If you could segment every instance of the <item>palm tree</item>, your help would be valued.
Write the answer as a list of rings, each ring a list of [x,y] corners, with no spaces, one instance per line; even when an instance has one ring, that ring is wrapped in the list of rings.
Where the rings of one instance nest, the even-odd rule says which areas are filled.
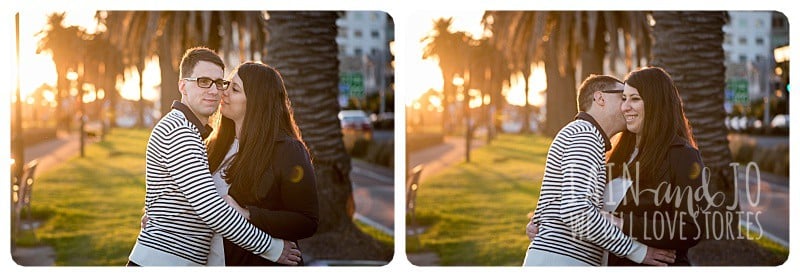
[[[547,78],[547,99],[546,104],[547,122],[545,128],[545,134],[552,136],[564,125],[571,120],[577,110],[575,103],[576,78],[584,78],[592,73],[603,73],[603,60],[607,55],[610,62],[611,70],[616,72],[616,62],[623,58],[629,72],[634,63],[641,64],[648,55],[649,41],[647,34],[647,19],[645,13],[635,12],[590,11],[487,11],[483,20],[485,25],[492,33],[492,42],[496,47],[504,52],[509,60],[518,62],[512,64],[512,71],[523,73],[526,83],[526,100],[529,93],[527,83],[532,65],[543,61]],[[528,126],[529,110],[527,103],[524,126]],[[580,76],[576,76],[579,62],[581,66]]]
[[[383,246],[370,236],[361,232],[352,222],[353,198],[351,183],[349,176],[351,169],[350,157],[346,154],[338,119],[339,106],[337,101],[339,76],[338,46],[335,39],[337,35],[336,21],[340,14],[332,11],[269,12],[268,29],[270,36],[267,44],[268,54],[264,62],[273,66],[281,72],[303,137],[311,152],[316,174],[319,199],[320,221],[317,234],[302,242],[304,253],[316,259],[376,259],[388,261],[392,257],[393,251],[391,247]]]
[[[138,71],[143,69],[143,62],[154,56],[158,56],[162,84],[160,102],[161,115],[169,112],[173,100],[180,100],[180,95],[174,86],[178,81],[179,63],[184,50],[196,46],[205,46],[219,51],[229,69],[244,60],[255,60],[266,55],[265,39],[266,31],[264,13],[260,11],[103,11],[102,22],[107,26],[111,35],[110,40],[124,52],[125,67],[136,66]]]
[[[727,134],[727,129],[724,124],[725,111],[723,106],[724,100],[725,77],[724,52],[722,46],[724,35],[722,28],[728,20],[727,12],[653,11],[654,24],[653,31],[655,42],[653,49],[653,65],[664,68],[672,77],[683,101],[684,110],[689,121],[704,163],[711,170],[710,183],[711,193],[722,192],[726,194],[724,206],[718,207],[720,211],[736,215],[735,210],[726,206],[734,207],[738,200],[734,197],[735,189],[733,180],[734,172],[729,165],[732,161]],[[737,231],[739,220],[734,219],[731,226],[715,226],[715,228],[725,228],[730,227]]]
[[[492,107],[497,112],[504,102],[502,95],[503,82],[509,79],[510,75],[506,61],[502,53],[489,43],[488,38],[484,38],[474,41],[474,45],[470,49],[470,78],[471,86],[481,90],[481,100],[487,98],[491,100],[490,104],[481,107],[483,112],[481,117],[487,129],[486,142],[490,143],[494,135],[493,118],[497,115],[491,113]]]
[[[36,53],[50,52],[55,65],[57,74],[56,87],[56,103],[55,116],[57,120],[57,129],[69,130],[71,125],[68,112],[64,110],[66,104],[65,99],[69,97],[69,91],[70,81],[66,79],[68,71],[76,71],[83,58],[83,46],[82,37],[86,34],[83,30],[76,26],[64,27],[63,22],[65,17],[65,13],[53,13],[48,16],[48,22],[44,29],[35,34],[41,38],[38,43]]]
[[[469,37],[465,32],[451,32],[450,27],[452,23],[452,18],[440,18],[433,22],[434,27],[432,33],[420,40],[426,43],[423,52],[422,59],[436,58],[438,59],[443,81],[443,94],[442,105],[444,109],[445,116],[442,117],[443,130],[446,134],[452,131],[452,125],[450,115],[450,106],[454,101],[456,93],[456,88],[452,81],[457,76],[463,76],[466,66],[465,62],[466,60]]]
[[[85,68],[85,77],[87,82],[95,84],[97,90],[103,90],[105,95],[101,104],[101,109],[107,100],[110,118],[101,118],[105,121],[108,120],[111,128],[115,127],[115,123],[116,105],[120,96],[116,86],[119,78],[124,76],[124,67],[122,63],[122,55],[120,50],[108,40],[108,32],[98,32],[91,37],[87,42],[87,54]],[[103,130],[104,135],[107,130]]]
[[[528,101],[530,87],[529,80],[532,65],[542,61],[543,57],[542,42],[539,38],[543,37],[543,34],[548,14],[544,12],[500,11],[487,11],[483,18],[484,26],[492,32],[491,42],[504,53],[509,63],[512,72],[518,72],[522,73],[525,84],[525,100],[522,133],[530,133],[530,105]]]

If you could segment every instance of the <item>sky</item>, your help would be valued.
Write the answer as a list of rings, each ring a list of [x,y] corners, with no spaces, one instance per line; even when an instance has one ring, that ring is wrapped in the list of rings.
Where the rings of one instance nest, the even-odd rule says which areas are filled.
[[[36,54],[37,45],[40,38],[37,33],[44,29],[47,23],[47,16],[57,10],[47,11],[38,10],[34,11],[24,11],[20,13],[20,73],[20,91],[23,99],[42,84],[46,83],[52,86],[56,86],[56,71],[50,54],[46,52]],[[94,33],[96,28],[94,17],[95,10],[84,9],[62,10],[66,15],[63,26],[77,25],[82,27],[89,33]],[[157,60],[153,60],[145,67],[144,98],[150,100],[156,99],[159,95],[154,87],[160,84],[160,79]],[[138,74],[134,71],[126,73],[128,81],[119,85],[123,98],[131,100],[138,100],[139,96],[138,89]],[[14,40],[10,40],[0,47],[2,53],[12,53],[11,61],[15,60],[13,54],[15,50]],[[3,24],[4,28],[0,30],[0,34],[8,32],[8,38],[14,35],[13,25],[7,26]],[[12,95],[14,86],[5,88],[11,90]],[[15,67],[12,73],[16,73]]]
[[[466,11],[452,10],[444,11],[433,11],[416,12],[409,19],[406,25],[409,38],[406,42],[405,57],[404,61],[410,69],[406,71],[411,79],[401,84],[405,85],[404,92],[408,92],[404,99],[406,106],[431,88],[438,91],[442,91],[442,84],[441,72],[435,59],[422,60],[422,55],[424,44],[419,41],[433,29],[433,23],[436,19],[452,17],[451,31],[465,31],[471,34],[476,38],[483,34],[483,27],[480,22],[484,12],[483,10],[474,10]],[[506,92],[508,102],[514,105],[524,105],[524,87],[522,83],[523,77],[520,75],[515,78],[515,84]],[[531,77],[532,83],[532,92],[537,92],[547,88],[544,84],[544,72],[540,69],[535,69]],[[542,103],[543,99],[536,93],[531,93],[529,97],[530,103],[537,105]]]
[[[413,100],[430,89],[441,91],[442,87],[441,73],[435,59],[422,60],[421,56],[424,45],[420,40],[432,30],[434,20],[445,17],[453,17],[452,31],[465,31],[478,38],[483,32],[483,28],[480,23],[484,10],[452,11],[439,10],[416,13],[407,20],[406,28],[409,38],[406,42],[403,54],[408,59],[403,59],[409,69],[408,76],[411,81],[406,83],[403,103],[408,104]],[[20,29],[21,37],[20,48],[21,92],[23,99],[43,83],[55,86],[56,72],[49,53],[36,54],[35,50],[39,39],[35,34],[43,29],[47,21],[47,17],[52,11],[38,11],[22,12],[20,18]],[[66,10],[65,26],[76,25],[83,26],[89,32],[95,32],[94,10],[85,9]],[[152,100],[158,97],[157,87],[160,83],[157,61],[151,61],[151,65],[145,66],[145,99]],[[129,80],[120,86],[124,98],[132,100],[138,100],[138,74],[130,71],[127,76]],[[512,87],[508,94],[508,101],[513,104],[520,105],[524,104],[524,88],[520,85]],[[545,89],[543,82],[534,82],[532,91],[536,92]],[[534,93],[530,95],[531,103],[538,104],[542,101],[538,95]],[[532,79],[543,80],[544,76],[542,72],[535,70]],[[13,40],[10,45],[3,45],[1,49],[9,47],[11,51],[3,51],[3,53],[13,53]],[[13,35],[13,26],[6,26],[6,30],[0,30],[0,32],[9,32]],[[521,83],[523,77],[517,76],[517,82]]]

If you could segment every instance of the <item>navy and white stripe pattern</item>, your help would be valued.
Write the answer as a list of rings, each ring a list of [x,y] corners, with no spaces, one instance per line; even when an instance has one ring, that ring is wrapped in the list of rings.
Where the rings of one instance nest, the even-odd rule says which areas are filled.
[[[273,246],[272,238],[252,225],[232,208],[217,194],[212,177],[209,171],[206,149],[196,126],[189,121],[181,111],[173,109],[154,128],[147,145],[146,154],[146,186],[145,207],[149,220],[146,227],[139,234],[137,243],[174,255],[198,264],[205,264],[209,253],[212,234],[216,232],[233,242],[256,254],[283,250]]]
[[[607,177],[604,155],[605,139],[598,128],[589,121],[578,119],[565,126],[556,136],[549,149],[539,199],[534,215],[534,223],[539,225],[539,232],[528,248],[568,256],[592,265],[601,265],[604,249],[618,256],[628,255],[632,250],[632,240],[600,214]]]

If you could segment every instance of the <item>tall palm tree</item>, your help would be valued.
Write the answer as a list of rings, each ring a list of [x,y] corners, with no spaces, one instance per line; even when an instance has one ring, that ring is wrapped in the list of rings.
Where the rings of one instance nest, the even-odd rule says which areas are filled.
[[[723,107],[724,99],[725,77],[724,52],[722,46],[724,35],[722,28],[728,20],[727,12],[677,11],[653,11],[654,24],[653,31],[655,42],[653,48],[653,65],[664,68],[672,77],[683,101],[684,110],[689,121],[704,163],[711,170],[710,183],[711,193],[720,192],[725,193],[725,205],[718,207],[720,212],[730,213],[735,217],[737,209],[726,209],[726,206],[734,206],[739,200],[734,197],[735,189],[733,180],[734,172],[729,165],[732,161],[724,118],[726,114]],[[738,230],[739,219],[731,221],[733,226],[715,226],[715,228],[732,228]]]
[[[56,68],[57,77],[56,84],[56,104],[55,114],[57,121],[57,128],[61,129],[70,130],[71,122],[68,112],[64,110],[69,96],[69,90],[70,82],[67,78],[67,72],[78,70],[78,64],[82,61],[83,55],[83,37],[85,33],[81,28],[74,26],[66,27],[62,25],[65,17],[65,13],[61,13],[53,13],[48,16],[48,22],[44,29],[35,34],[41,38],[38,42],[36,53],[50,52]]]
[[[87,42],[87,55],[85,67],[86,81],[94,84],[97,90],[103,90],[104,94],[103,104],[100,107],[105,106],[106,100],[109,104],[107,113],[111,117],[102,119],[108,121],[111,128],[115,127],[115,123],[116,105],[120,96],[117,87],[118,78],[124,78],[124,67],[122,63],[122,54],[120,50],[108,40],[108,32],[98,32],[91,37]]]
[[[449,29],[452,24],[452,18],[440,18],[433,22],[434,27],[431,34],[421,39],[421,41],[426,43],[423,52],[422,59],[437,58],[442,75],[443,83],[443,94],[442,105],[444,109],[445,116],[442,117],[443,131],[447,133],[451,132],[453,125],[449,113],[456,96],[456,87],[452,82],[457,75],[463,76],[466,65],[465,63],[467,54],[469,36],[464,32],[453,32]]]
[[[141,63],[154,56],[158,56],[162,84],[160,102],[161,115],[169,112],[172,100],[180,100],[180,95],[175,87],[178,81],[179,63],[184,50],[196,46],[206,46],[219,52],[229,69],[244,60],[253,60],[266,55],[265,41],[266,31],[264,13],[260,11],[106,11],[102,21],[108,27],[112,42],[123,50],[127,67],[136,66],[138,70],[144,65]]]
[[[370,236],[361,232],[352,222],[353,198],[351,182],[349,176],[351,169],[350,157],[346,154],[338,118],[339,106],[337,101],[339,76],[338,46],[335,39],[337,35],[336,19],[341,15],[333,11],[279,11],[269,13],[268,26],[269,39],[267,45],[268,53],[264,62],[271,65],[282,73],[302,136],[310,149],[314,163],[319,199],[320,221],[317,234],[306,240],[302,241],[304,253],[316,259],[376,259],[388,261],[392,256],[393,250],[380,244]]]
[[[487,11],[483,18],[484,26],[492,32],[491,42],[504,53],[509,63],[512,72],[518,72],[523,75],[524,85],[524,97],[525,101],[521,133],[530,133],[530,105],[528,100],[530,92],[529,78],[532,72],[531,67],[543,60],[543,43],[541,39],[544,35],[548,13],[544,12],[502,11]]]
[[[482,112],[481,117],[487,129],[486,144],[490,143],[494,135],[493,119],[496,115],[491,112],[493,106],[495,111],[499,110],[498,107],[503,107],[502,94],[503,82],[509,79],[510,75],[508,72],[506,62],[502,53],[489,43],[488,38],[484,38],[474,41],[473,47],[471,47],[470,56],[471,65],[469,69],[470,73],[471,86],[481,91],[481,99],[490,99],[490,104],[481,107]]]
[[[590,11],[487,11],[484,17],[485,26],[492,32],[492,40],[496,47],[505,52],[508,59],[519,62],[511,64],[514,71],[523,73],[527,86],[531,65],[540,62],[544,62],[547,79],[546,123],[545,134],[552,136],[564,125],[571,120],[577,110],[575,90],[577,78],[584,78],[592,73],[603,73],[603,59],[608,56],[612,71],[616,71],[615,63],[619,60],[624,60],[629,71],[634,63],[639,64],[648,56],[649,42],[647,35],[647,19],[644,13],[636,12]],[[577,64],[581,65],[581,76],[575,76],[578,72]],[[527,127],[528,111],[527,107],[524,125]],[[526,87],[526,100],[529,93]]]

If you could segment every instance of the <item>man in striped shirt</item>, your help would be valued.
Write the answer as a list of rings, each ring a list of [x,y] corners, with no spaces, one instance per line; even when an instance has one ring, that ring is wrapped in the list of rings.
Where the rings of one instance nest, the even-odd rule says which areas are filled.
[[[608,133],[612,135],[623,131],[626,126],[620,108],[624,84],[614,77],[602,75],[591,75],[580,85],[578,99],[579,112],[574,121],[562,128],[554,139],[549,149],[538,203],[528,229],[538,229],[534,236],[526,254],[523,266],[602,266],[604,250],[636,262],[654,265],[663,265],[674,261],[674,251],[650,248],[626,236],[620,228],[612,223],[613,217],[601,212],[607,176],[606,172],[605,153],[611,149]]]
[[[210,133],[207,123],[209,117],[217,109],[222,91],[226,90],[230,82],[223,79],[224,65],[219,55],[206,47],[187,49],[181,61],[179,87],[181,101],[175,101],[170,112],[157,123],[152,132],[146,148],[146,182],[145,213],[148,221],[141,230],[130,255],[128,266],[205,265],[209,254],[212,235],[216,232],[232,242],[268,260],[289,265],[297,265],[301,254],[294,243],[271,237],[251,224],[217,194],[209,168],[206,150],[202,140]]]

